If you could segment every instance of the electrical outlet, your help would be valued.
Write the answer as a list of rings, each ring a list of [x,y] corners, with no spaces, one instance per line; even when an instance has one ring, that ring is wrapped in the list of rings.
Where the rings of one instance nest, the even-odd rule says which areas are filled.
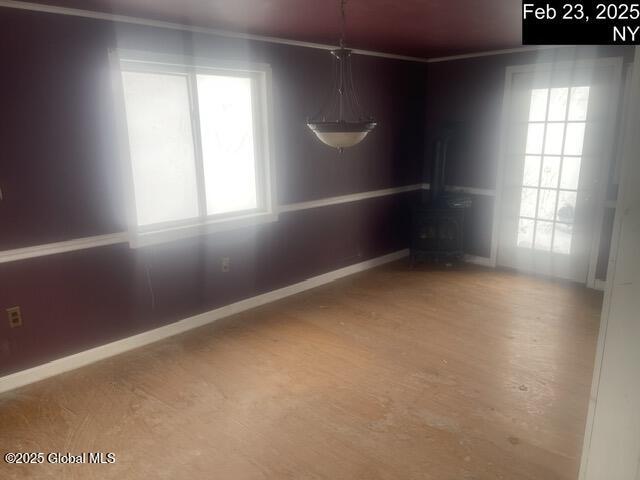
[[[221,260],[221,270],[224,274],[225,273],[230,271],[231,265],[230,258],[228,257],[222,257]]]
[[[17,306],[6,309],[10,327],[13,328],[21,327],[23,323],[22,320],[21,310],[19,306]]]

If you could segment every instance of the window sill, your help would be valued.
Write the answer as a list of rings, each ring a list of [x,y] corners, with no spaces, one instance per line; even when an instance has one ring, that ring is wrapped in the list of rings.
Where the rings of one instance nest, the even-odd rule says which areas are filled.
[[[129,242],[131,248],[137,248],[171,242],[183,239],[204,235],[274,222],[278,220],[278,214],[273,212],[263,212],[248,215],[222,219],[204,221],[192,224],[141,232],[132,230]]]

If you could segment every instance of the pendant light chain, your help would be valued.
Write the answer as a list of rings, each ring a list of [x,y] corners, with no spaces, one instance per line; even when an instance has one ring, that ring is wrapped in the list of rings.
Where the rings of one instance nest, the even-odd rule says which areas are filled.
[[[330,100],[323,106],[318,114],[307,121],[307,125],[323,143],[336,148],[341,152],[344,148],[353,146],[361,142],[377,124],[373,118],[364,114],[356,93],[351,65],[351,50],[345,47],[346,39],[346,5],[348,0],[339,0],[340,6],[341,21],[339,47],[331,51],[334,61],[334,81],[330,96]]]
[[[339,101],[339,115],[338,119],[340,122],[344,121],[345,99],[345,91],[346,85],[345,72],[347,60],[346,56],[350,54],[346,52],[342,52],[337,58],[339,71],[339,83],[338,87]],[[346,6],[347,0],[340,0],[341,20],[341,34],[339,43],[340,49],[345,49],[346,25]]]
[[[340,40],[339,44],[341,48],[344,48],[345,43],[346,31],[346,6],[347,0],[341,0],[341,33]]]

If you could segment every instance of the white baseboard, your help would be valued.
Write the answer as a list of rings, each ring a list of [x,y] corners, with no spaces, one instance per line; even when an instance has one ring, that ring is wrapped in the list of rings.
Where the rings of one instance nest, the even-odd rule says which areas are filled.
[[[471,255],[466,254],[464,257],[465,262],[474,264],[488,267],[495,268],[495,265],[490,257],[486,257]]]
[[[600,291],[604,291],[606,286],[606,282],[605,280],[595,279],[593,288]]]
[[[300,282],[203,313],[171,324],[65,357],[25,370],[14,373],[0,378],[0,393],[18,388],[119,354],[187,331],[213,322],[219,319],[287,297],[334,281],[343,277],[369,269],[408,256],[409,251],[405,249],[310,278]]]

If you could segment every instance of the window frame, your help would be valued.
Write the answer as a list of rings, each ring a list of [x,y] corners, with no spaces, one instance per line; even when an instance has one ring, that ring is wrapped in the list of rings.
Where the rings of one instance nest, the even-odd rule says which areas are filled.
[[[588,104],[584,119],[570,119],[571,100],[577,88],[588,88],[588,99],[591,94],[591,84],[578,81],[574,82],[572,78],[569,78],[566,86],[555,86],[549,85],[545,87],[536,86],[531,89],[531,103],[533,99],[533,90],[546,90],[544,118],[540,120],[533,120],[529,119],[523,122],[527,129],[527,143],[531,124],[542,125],[543,131],[540,152],[533,152],[527,151],[528,143],[525,147],[523,167],[525,167],[527,157],[535,157],[539,159],[538,178],[536,185],[525,185],[523,177],[520,187],[521,195],[521,201],[518,217],[518,225],[523,220],[533,222],[531,245],[521,245],[517,240],[516,248],[539,251],[557,255],[571,255],[573,248],[575,218],[570,221],[563,221],[558,219],[560,200],[562,193],[572,193],[578,196],[581,192],[579,179],[575,189],[562,187],[563,169],[564,162],[568,158],[576,158],[580,159],[579,176],[582,172],[582,161],[585,155],[583,150],[584,146],[586,127],[594,122],[588,117]],[[580,150],[580,154],[566,153],[567,130],[570,124],[579,124],[584,126]],[[554,89],[565,89],[567,93],[562,120],[549,120],[551,105],[551,96]],[[542,182],[545,163],[546,158],[558,158],[558,175],[556,186],[544,186]],[[562,129],[562,139],[559,152],[546,153],[549,125],[560,125]],[[572,230],[568,251],[563,251],[556,247],[556,232],[558,225],[570,226]],[[536,194],[535,208],[532,217],[522,213],[522,197],[525,189],[535,190]],[[555,198],[552,218],[545,218],[541,216],[541,197],[544,192],[553,192]],[[538,228],[541,223],[552,223],[549,250],[536,243]]]
[[[116,49],[109,51],[109,56],[118,127],[119,152],[125,187],[125,203],[130,246],[134,248],[217,232],[277,221],[278,215],[276,204],[276,186],[273,161],[272,138],[271,68],[268,64],[243,62],[223,61],[209,58],[160,54],[140,51]],[[144,72],[185,76],[187,81],[197,190],[198,216],[190,218],[142,226],[138,225],[132,162],[130,151],[122,71]],[[251,84],[255,180],[257,205],[254,209],[207,215],[206,194],[197,83],[197,74],[206,74],[250,78]]]

